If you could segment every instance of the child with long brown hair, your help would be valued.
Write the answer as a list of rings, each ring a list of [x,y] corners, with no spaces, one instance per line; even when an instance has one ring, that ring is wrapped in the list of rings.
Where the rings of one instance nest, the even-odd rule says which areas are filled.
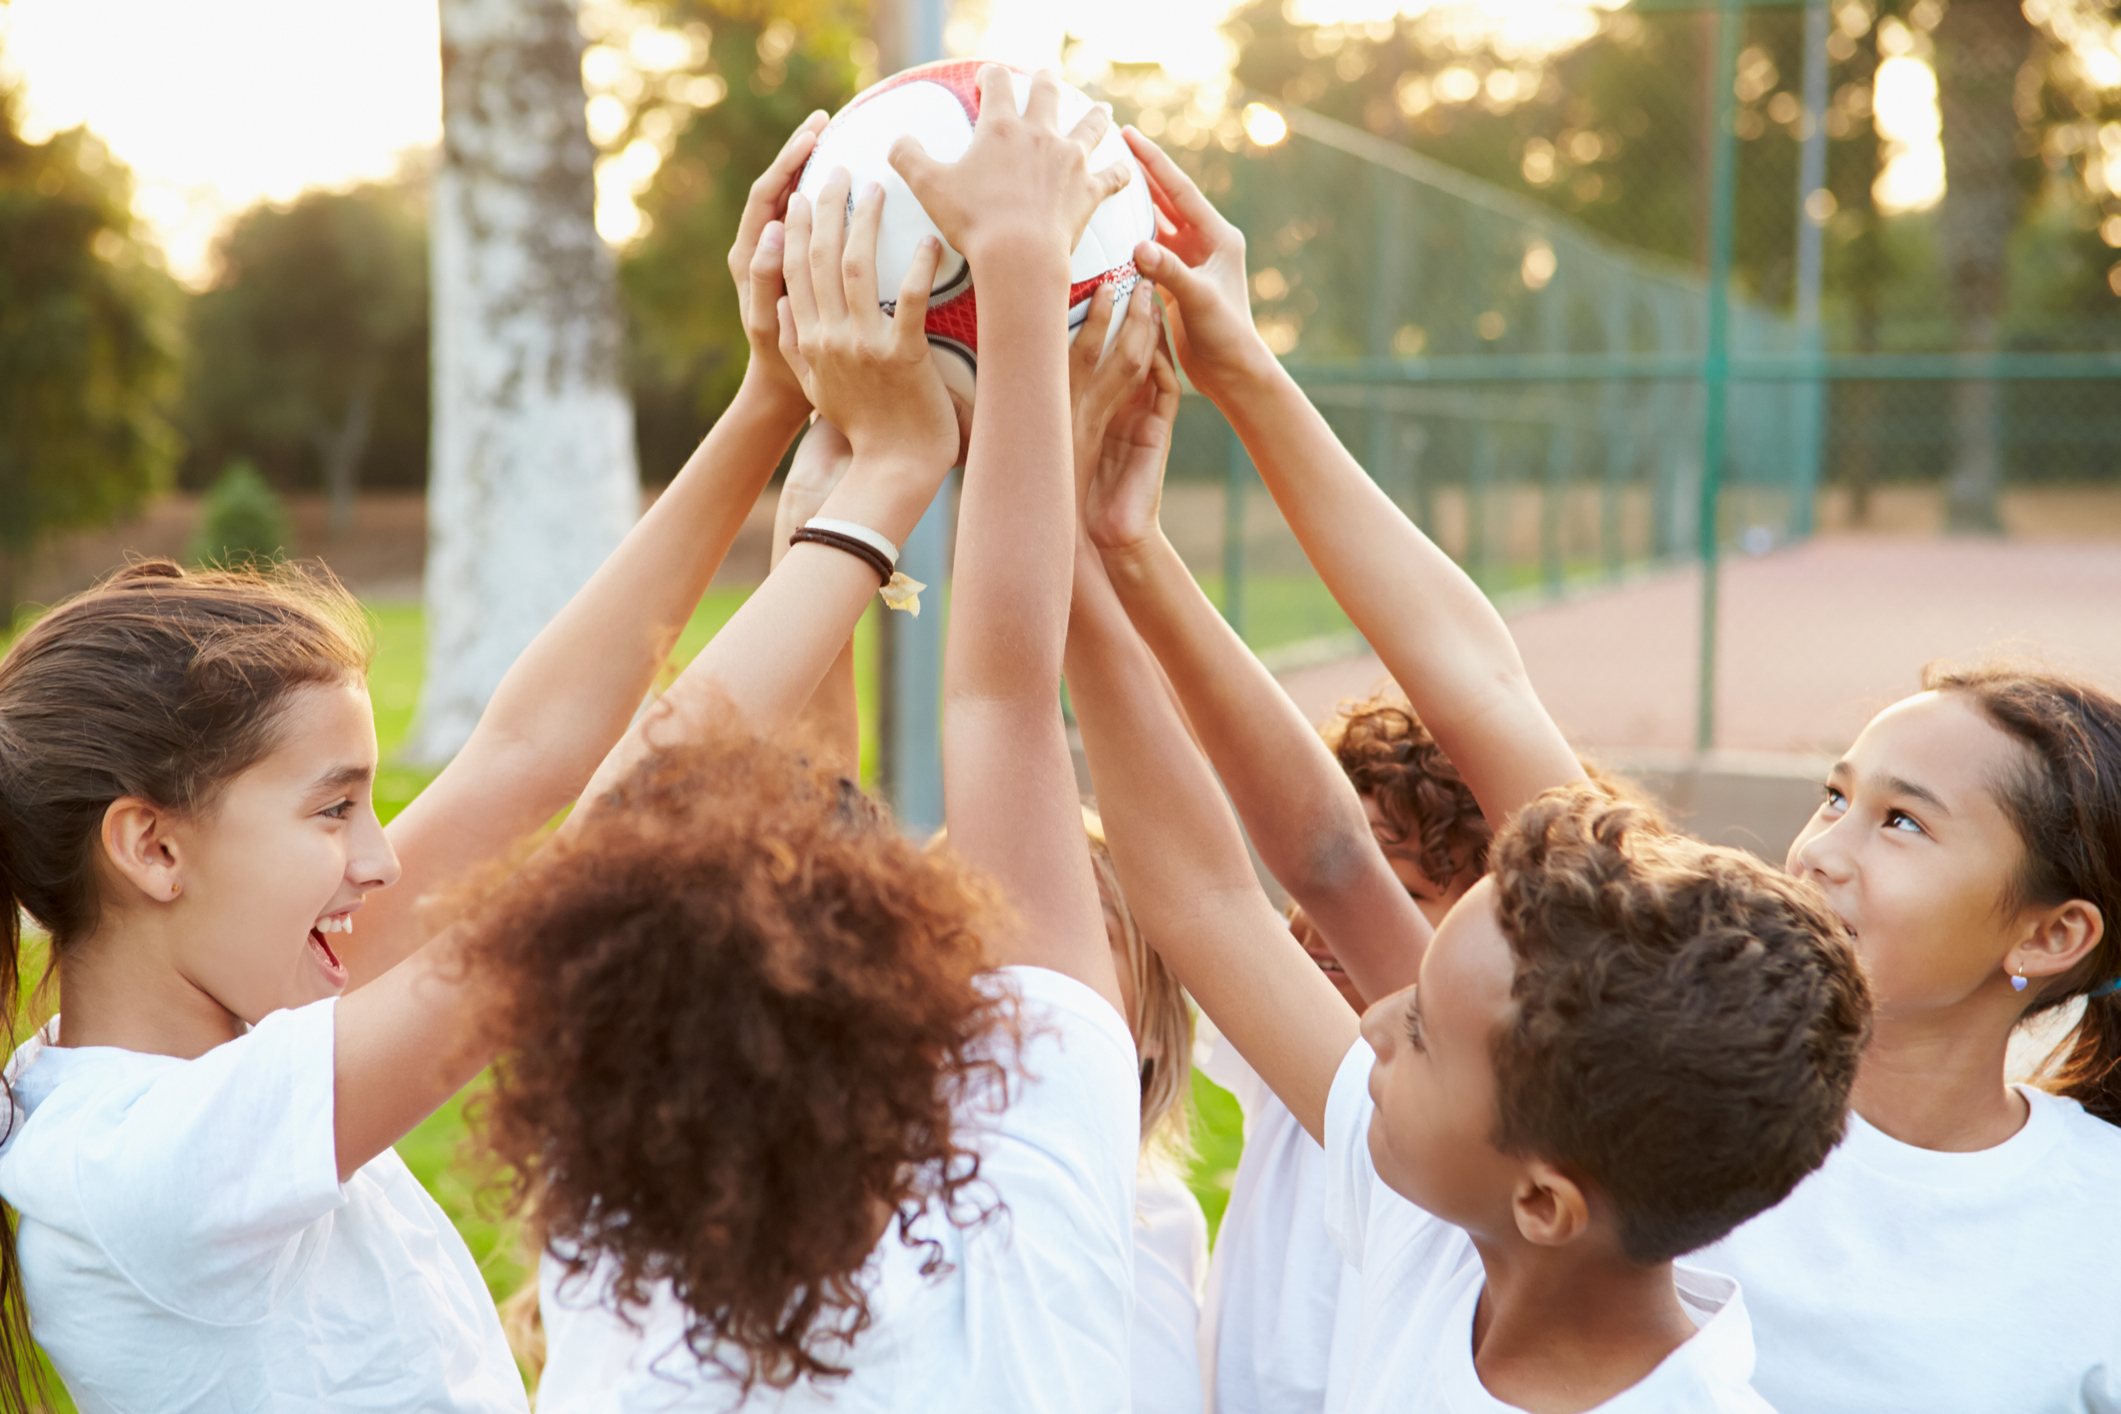
[[[922,855],[833,772],[800,769],[766,746],[714,753],[693,767],[649,763],[575,843],[511,883],[475,926],[478,965],[508,990],[491,1134],[569,1262],[600,1277],[621,1315],[637,1310],[667,1281],[683,1326],[612,1397],[619,1407],[1118,1410],[1127,1405],[1133,1202],[1141,1078],[1091,871],[1057,694],[1067,610],[1073,515],[1065,337],[1067,252],[1119,173],[1086,171],[1103,112],[1069,135],[1055,130],[1056,82],[1038,75],[1020,116],[1006,70],[987,67],[975,137],[957,165],[941,166],[903,142],[894,162],[979,282],[983,382],[967,460],[945,668],[944,772],[951,851]],[[890,319],[878,312],[873,255],[881,192],[859,192],[843,230],[848,178],[834,174],[822,190],[817,223],[800,199],[790,209],[784,339],[821,412],[852,444],[851,481],[866,463],[948,467],[956,427],[910,300]],[[717,788],[719,776],[771,779],[772,787]]]
[[[645,749],[635,710],[810,404],[777,350],[782,251],[766,235],[823,119],[815,114],[753,187],[729,261],[754,356],[734,404],[628,539],[514,665],[463,751],[386,831],[370,802],[378,754],[363,677],[369,651],[357,606],[328,579],[139,565],[48,613],[0,658],[0,976],[13,1017],[23,913],[46,932],[63,1009],[11,1062],[0,1194],[14,1210],[4,1402],[27,1404],[32,1331],[83,1408],[523,1409],[524,1394],[481,1278],[460,1238],[389,1146],[486,1065],[482,1018],[492,996],[465,976],[459,931],[433,935],[415,908],[421,896],[504,856],[588,786],[591,800]],[[816,547],[743,609],[691,671],[772,720],[795,710],[809,691],[804,658],[838,649],[814,606],[838,591],[851,618],[872,588],[837,555]],[[934,484],[899,470],[845,489],[852,512],[888,502],[915,516]],[[673,707],[657,729],[681,736],[693,720]]]
[[[2109,1194],[2121,1164],[2121,978],[2121,702],[2099,687],[2042,669],[2003,665],[1928,673],[1922,692],[1878,714],[1831,773],[1819,813],[1789,851],[1787,869],[1820,889],[1851,930],[1876,989],[1877,1027],[1854,1088],[1849,1138],[1794,1195],[1702,1255],[1745,1283],[1758,1331],[1760,1391],[1789,1409],[2057,1410],[2121,1406],[2121,1239],[2112,1232]],[[1242,237],[1149,139],[1129,131],[1169,230],[1136,257],[1173,305],[1187,374],[1230,415],[1314,566],[1449,750],[1484,805],[1557,777],[1562,749],[1494,612],[1361,470],[1258,339],[1248,316]],[[2007,1083],[2007,1044],[2024,1021],[2081,1007],[2045,1089]]]

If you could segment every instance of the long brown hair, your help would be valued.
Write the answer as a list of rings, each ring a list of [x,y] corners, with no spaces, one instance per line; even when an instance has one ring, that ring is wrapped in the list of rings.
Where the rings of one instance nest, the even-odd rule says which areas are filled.
[[[1190,1157],[1188,1104],[1195,1028],[1190,1001],[1171,969],[1146,941],[1124,897],[1100,815],[1086,806],[1083,813],[1092,866],[1109,927],[1122,945],[1134,1015],[1127,1018],[1141,1058],[1141,1143],[1143,1151],[1169,1163],[1181,1163]]]
[[[368,629],[357,605],[329,575],[299,570],[189,572],[166,560],[132,565],[38,619],[0,659],[0,984],[10,1051],[21,1012],[23,944],[20,916],[26,913],[49,938],[48,975],[97,928],[94,858],[102,819],[113,801],[131,795],[184,814],[208,810],[229,781],[270,753],[285,698],[298,687],[360,678],[369,657]],[[31,1351],[9,1216],[0,1249],[0,1407],[25,1410],[38,1367]],[[9,1091],[2,1133],[18,1119]]]
[[[1998,796],[2024,843],[2024,855],[2007,906],[2050,906],[2078,898],[2098,907],[2105,926],[2101,940],[2076,967],[2031,992],[2025,1014],[2028,1019],[2084,997],[2084,1012],[2047,1080],[2056,1093],[2079,1100],[2091,1114],[2121,1125],[2121,997],[2113,989],[2121,975],[2121,701],[2095,687],[2055,672],[2004,661],[1964,668],[1932,663],[1923,674],[1925,689],[1966,695],[1993,724],[2026,748],[2030,764],[1999,782]]]

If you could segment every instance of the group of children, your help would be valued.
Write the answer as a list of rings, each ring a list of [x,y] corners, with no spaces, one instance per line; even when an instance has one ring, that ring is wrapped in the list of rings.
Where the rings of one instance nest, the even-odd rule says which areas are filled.
[[[792,190],[822,119],[807,121],[752,189],[731,259],[752,360],[733,406],[621,548],[520,658],[464,751],[386,831],[369,800],[377,762],[359,613],[329,582],[140,564],[43,616],[0,660],[0,984],[16,997],[25,915],[47,935],[63,1011],[13,1054],[0,1182],[10,1215],[0,1404],[32,1405],[40,1346],[83,1411],[523,1410],[524,1387],[479,1270],[390,1146],[489,1066],[476,1121],[541,1249],[542,1410],[1252,1411],[2121,1411],[2121,1242],[2107,1206],[2121,1146],[2121,703],[2087,684],[2008,666],[1935,673],[1846,752],[1783,869],[1687,839],[1586,773],[1542,707],[1494,609],[1355,464],[1252,329],[1241,237],[1149,139],[1128,131],[1160,213],[1132,295],[1103,291],[1070,349],[1067,253],[1118,175],[1087,167],[1104,113],[1063,134],[1047,75],[1019,115],[1006,70],[987,68],[974,141],[954,165],[903,144],[893,160],[980,288],[978,408],[965,427],[921,336],[933,242],[884,314],[873,259],[882,195],[835,176],[813,212]],[[1215,612],[1157,527],[1158,494],[1179,388],[1174,360],[1229,417],[1311,561],[1406,696],[1350,710],[1321,738]],[[851,631],[949,467],[965,466],[943,689],[947,840],[911,843],[857,787]],[[767,580],[649,711],[635,711],[737,528],[803,424]],[[1205,1068],[1244,1103],[1247,1142],[1210,1270],[1204,1222],[1171,1166],[1196,1037]],[[2006,1083],[2005,1045],[2025,1019],[2068,1007],[2070,1038],[2044,1088]],[[1065,680],[1101,814],[1082,811],[1057,689]],[[1260,890],[1244,836],[1295,903],[1285,918]]]

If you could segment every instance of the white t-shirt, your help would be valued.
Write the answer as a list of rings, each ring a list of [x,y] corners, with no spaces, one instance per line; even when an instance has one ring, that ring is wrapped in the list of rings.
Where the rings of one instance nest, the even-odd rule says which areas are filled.
[[[962,1229],[931,1212],[914,1225],[917,1236],[937,1238],[947,1269],[932,1278],[919,1275],[925,1255],[889,1231],[864,1272],[873,1323],[854,1344],[847,1379],[777,1391],[759,1385],[742,1401],[727,1375],[696,1360],[682,1345],[683,1314],[673,1299],[628,1311],[629,1327],[605,1303],[609,1277],[594,1268],[581,1282],[561,1284],[549,1258],[540,1269],[541,1312],[547,1335],[547,1365],[539,1388],[538,1414],[801,1411],[922,1414],[983,1410],[1044,1414],[1122,1414],[1130,1408],[1129,1329],[1133,1314],[1135,1184],[1140,1085],[1134,1044],[1116,1009],[1082,982],[1042,968],[1010,967],[995,974],[1019,993],[1025,1039],[1004,1109],[974,1100],[959,1121],[979,1129],[980,1178],[1007,1209],[984,1226]]]
[[[1331,1407],[1359,1414],[1421,1410],[1444,1414],[1505,1414],[1516,1409],[1491,1395],[1478,1378],[1473,1355],[1473,1324],[1486,1273],[1466,1231],[1437,1218],[1390,1189],[1376,1172],[1367,1141],[1374,1107],[1367,1085],[1375,1054],[1359,1040],[1339,1068],[1325,1113],[1328,1169],[1327,1226],[1360,1276],[1360,1306],[1349,1366],[1335,1375]],[[1640,1381],[1596,1407],[1597,1414],[1773,1414],[1770,1406],[1748,1383],[1755,1354],[1739,1285],[1728,1277],[1674,1265],[1676,1293],[1698,1330]]]
[[[1908,1146],[1852,1115],[1846,1139],[1785,1201],[1698,1254],[1701,1261],[1735,1275],[1746,1286],[1760,1352],[1756,1386],[1783,1409],[1805,1413],[1918,1411],[1922,1414],[2114,1414],[2121,1409],[2121,1130],[2087,1114],[2078,1103],[2021,1086],[2030,1106],[2029,1120],[2016,1135],[1989,1150],[1951,1154]]]
[[[1132,1406],[1136,1414],[1201,1414],[1203,1401],[1199,1346],[1200,1297],[1209,1259],[1208,1226],[1198,1201],[1177,1172],[1156,1160],[1145,1160],[1138,1169],[1135,1229],[1135,1308],[1132,1329]]]
[[[1324,1409],[1329,1373],[1352,1339],[1360,1276],[1343,1258],[1325,1226],[1326,1161],[1324,1151],[1236,1051],[1204,1021],[1195,1054],[1197,1066],[1238,1101],[1244,1117],[1244,1145],[1210,1267],[1201,1325],[1201,1350],[1210,1406],[1220,1414],[1317,1414]]]
[[[246,1034],[190,1060],[107,1047],[50,1046],[51,1029],[20,1047],[9,1068],[20,1120],[0,1148],[0,1195],[19,1212],[18,1252],[33,1330],[83,1413],[357,1411],[525,1411],[525,1393],[486,1287],[455,1227],[390,1149],[339,1183],[334,1138],[334,998],[267,1016]]]

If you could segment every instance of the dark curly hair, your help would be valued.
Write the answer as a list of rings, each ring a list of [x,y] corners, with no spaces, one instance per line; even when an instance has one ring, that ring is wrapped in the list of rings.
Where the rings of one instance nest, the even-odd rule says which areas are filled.
[[[479,1115],[486,1149],[512,1171],[513,1194],[574,1277],[610,1258],[617,1301],[637,1308],[663,1280],[688,1310],[686,1341],[694,1355],[752,1387],[847,1374],[846,1352],[871,1319],[860,1271],[891,1229],[938,1271],[942,1248],[911,1225],[931,1205],[966,1227],[992,1212],[969,1192],[980,1166],[957,1115],[1007,1082],[1000,1051],[1017,1034],[1012,1010],[978,979],[986,966],[979,934],[997,905],[948,853],[923,853],[845,780],[777,746],[730,736],[651,756],[569,836],[556,841],[471,911],[466,957],[497,995],[494,1022],[502,1055]]]
[[[1653,812],[1583,784],[1548,791],[1524,808],[1498,837],[1491,855],[1498,921],[1516,957],[1515,1016],[1495,1037],[1499,1148],[1548,1158],[1586,1176],[1614,1204],[1621,1247],[1637,1263],[1656,1264],[1706,1245],[1780,1200],[1825,1159],[1845,1130],[1849,1091],[1869,1034],[1870,994],[1845,929],[1815,889],[1743,853],[1671,834]]]
[[[1359,794],[1374,798],[1384,819],[1386,844],[1415,844],[1417,864],[1427,878],[1446,890],[1460,877],[1477,877],[1484,872],[1493,832],[1461,775],[1407,703],[1389,692],[1341,705],[1335,717],[1321,727],[1322,736]]]

